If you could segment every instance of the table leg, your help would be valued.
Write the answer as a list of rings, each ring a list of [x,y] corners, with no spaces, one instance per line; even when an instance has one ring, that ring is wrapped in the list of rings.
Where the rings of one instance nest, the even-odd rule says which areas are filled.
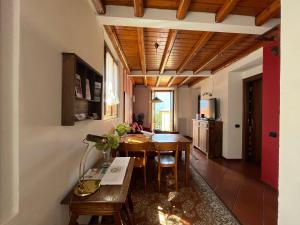
[[[120,212],[116,212],[115,211],[114,216],[115,225],[122,225],[121,213]]]
[[[71,216],[69,223],[69,225],[77,225],[78,223],[77,224],[78,215],[74,213],[72,213]]]
[[[129,190],[127,198],[128,203],[129,207],[129,208],[132,212],[134,209],[134,208],[131,196],[131,183],[129,189]]]
[[[127,216],[128,222],[129,220],[129,225],[133,225],[134,224],[132,215],[130,211],[128,202],[125,202],[125,211]]]
[[[185,174],[185,185],[188,186],[189,184],[189,171],[190,155],[190,150],[192,146],[190,143],[187,147],[186,145],[185,156],[185,171],[186,169]]]

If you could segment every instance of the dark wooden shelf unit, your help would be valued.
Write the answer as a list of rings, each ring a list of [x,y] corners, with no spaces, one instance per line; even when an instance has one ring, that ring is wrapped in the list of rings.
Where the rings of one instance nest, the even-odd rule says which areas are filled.
[[[73,53],[63,53],[62,85],[62,111],[61,124],[64,126],[72,126],[78,121],[74,115],[82,113],[89,115],[87,116],[91,118],[93,113],[97,113],[99,121],[102,117],[103,81],[103,76],[87,63],[75,54]],[[82,92],[82,98],[76,97],[75,90],[75,80],[76,74],[80,75],[81,80]],[[100,101],[95,101],[94,98],[95,82],[101,83]],[[86,79],[88,79],[91,92],[91,99],[86,99]],[[86,120],[90,118],[86,118]]]

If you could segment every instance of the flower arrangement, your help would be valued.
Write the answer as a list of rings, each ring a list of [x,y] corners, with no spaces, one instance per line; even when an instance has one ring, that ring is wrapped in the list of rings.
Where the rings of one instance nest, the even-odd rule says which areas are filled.
[[[117,134],[121,137],[122,136],[131,130],[131,128],[128,124],[124,123],[120,123],[122,124],[117,125],[115,131],[116,129]]]

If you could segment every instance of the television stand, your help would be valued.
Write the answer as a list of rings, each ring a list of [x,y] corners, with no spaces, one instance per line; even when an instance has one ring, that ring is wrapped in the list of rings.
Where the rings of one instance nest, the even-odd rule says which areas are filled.
[[[222,136],[223,130],[222,121],[208,120],[201,120],[203,119],[198,120],[194,119],[193,122],[193,146],[200,150],[207,155],[208,158],[221,157],[222,153]]]

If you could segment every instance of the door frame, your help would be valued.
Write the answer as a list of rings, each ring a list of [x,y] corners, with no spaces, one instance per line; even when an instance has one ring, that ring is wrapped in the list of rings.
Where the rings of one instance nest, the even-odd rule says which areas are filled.
[[[256,75],[243,79],[243,118],[242,135],[242,158],[245,162],[246,158],[245,156],[246,152],[246,136],[247,132],[246,131],[247,124],[246,117],[247,119],[248,109],[246,99],[247,99],[246,86],[249,82],[255,81],[261,79],[263,79],[263,74],[261,73]]]

